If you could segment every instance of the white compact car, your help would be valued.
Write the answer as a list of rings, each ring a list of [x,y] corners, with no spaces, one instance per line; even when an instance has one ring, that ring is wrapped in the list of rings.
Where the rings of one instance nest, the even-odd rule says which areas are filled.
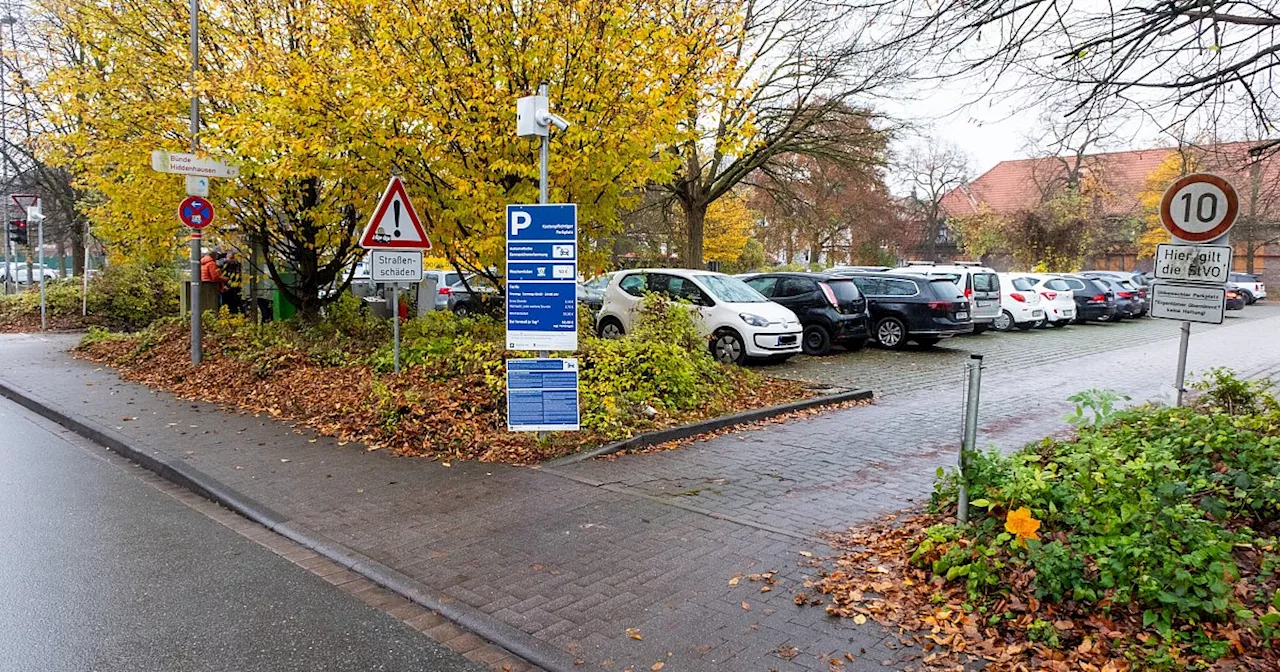
[[[1044,325],[1057,328],[1065,326],[1073,321],[1076,316],[1076,306],[1072,289],[1066,281],[1056,275],[1044,274],[1027,274],[1026,277],[1033,278],[1036,283],[1035,288],[1043,300],[1042,304],[1045,311],[1045,320]]]
[[[748,358],[785,359],[801,351],[802,324],[792,311],[768,299],[738,279],[724,274],[697,270],[669,269],[635,269],[615,273],[604,292],[603,305],[597,316],[597,333],[604,338],[616,338],[625,335],[631,328],[644,295],[652,293],[673,300],[687,302],[696,311],[700,330],[709,338],[711,353],[722,363],[742,363]]]
[[[998,275],[1002,289],[1000,302],[1002,313],[994,322],[994,328],[1001,331],[1010,331],[1014,329],[1028,330],[1045,320],[1045,312],[1041,304],[1041,297],[1036,288],[1036,279],[1018,274],[1006,273]]]
[[[934,277],[946,277],[955,283],[970,303],[974,334],[981,333],[991,327],[1002,312],[1001,303],[1001,288],[999,278],[993,269],[974,263],[962,262],[949,265],[941,265],[930,262],[910,262],[907,266],[896,269],[892,273],[911,273]]]
[[[1233,272],[1229,274],[1229,284],[1235,285],[1245,299],[1246,303],[1251,305],[1258,301],[1266,298],[1266,288],[1264,283],[1256,276],[1245,273]]]

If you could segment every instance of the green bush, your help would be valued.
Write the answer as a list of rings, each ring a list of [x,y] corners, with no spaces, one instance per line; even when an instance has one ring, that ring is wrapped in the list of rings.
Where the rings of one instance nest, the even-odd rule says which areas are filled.
[[[584,426],[617,437],[629,435],[631,429],[645,423],[656,413],[675,413],[699,408],[730,393],[733,380],[727,367],[716,362],[709,352],[706,339],[698,334],[690,309],[646,296],[629,336],[614,340],[587,338],[580,343],[580,395]],[[740,370],[738,375],[751,375]]]
[[[1246,626],[1266,627],[1249,609],[1259,605],[1241,597],[1254,593],[1263,603],[1273,597],[1254,567],[1241,567],[1238,548],[1261,548],[1266,562],[1274,562],[1276,540],[1269,538],[1280,521],[1280,408],[1264,383],[1246,383],[1221,370],[1211,373],[1200,408],[1143,407],[1116,412],[1113,397],[1098,401],[1095,394],[1076,399],[1078,405],[1095,411],[1098,423],[1083,423],[1075,440],[1047,440],[1006,456],[993,452],[969,457],[968,481],[973,511],[968,527],[942,526],[919,543],[913,560],[951,581],[965,581],[972,599],[985,600],[1008,592],[1010,571],[1032,570],[1031,585],[1038,597],[1055,602],[1072,601],[1101,610],[1138,608],[1144,623],[1170,641],[1189,641],[1199,654],[1211,659],[1221,643],[1185,638],[1199,623],[1237,621]],[[1004,524],[1010,512],[1025,507],[1041,524],[1039,540],[1011,535]],[[951,474],[939,480],[934,506],[954,506],[957,477]],[[1007,575],[991,582],[992,569]]]
[[[89,282],[88,306],[90,314],[103,320],[111,326],[128,330],[141,329],[160,317],[171,316],[179,313],[179,300],[180,284],[172,266],[127,262],[122,262],[109,265]]]

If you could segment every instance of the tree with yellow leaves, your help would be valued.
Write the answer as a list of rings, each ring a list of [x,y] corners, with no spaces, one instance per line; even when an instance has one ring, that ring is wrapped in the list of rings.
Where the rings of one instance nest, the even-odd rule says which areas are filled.
[[[745,199],[737,194],[730,194],[714,202],[709,209],[706,222],[706,236],[703,251],[703,262],[736,263],[742,255],[744,247],[752,235],[756,222],[756,215],[748,207]]]
[[[1144,228],[1137,241],[1139,258],[1152,258],[1158,245],[1170,241],[1170,235],[1160,220],[1159,207],[1164,193],[1172,183],[1181,177],[1195,172],[1197,161],[1193,155],[1184,151],[1173,151],[1145,178],[1143,189],[1138,196],[1141,209]]]
[[[352,243],[391,172],[400,172],[441,255],[460,268],[497,278],[504,254],[503,205],[537,199],[537,143],[514,136],[514,101],[547,80],[553,107],[573,125],[552,138],[551,200],[578,203],[586,265],[619,227],[618,210],[638,193],[637,186],[669,177],[678,158],[654,150],[681,141],[683,109],[700,94],[701,79],[690,76],[721,56],[717,33],[734,21],[734,5],[699,3],[677,9],[657,0],[619,4],[598,0],[554,0],[531,8],[505,2],[341,0],[212,0],[203,4],[204,54],[198,86],[204,109],[199,139],[204,152],[241,166],[241,178],[216,184],[211,198],[220,209],[221,234],[253,237],[267,246],[267,268],[305,314],[314,315],[323,301],[320,288],[341,283],[358,252]],[[184,115],[192,84],[184,42],[169,37],[185,33],[186,5],[183,0],[122,0],[107,6],[87,0],[44,0],[58,27],[81,38],[89,55],[83,62],[62,62],[47,85],[66,103],[66,111],[89,121],[68,133],[82,183],[103,197],[94,211],[95,229],[118,250],[169,255],[181,237],[173,210],[181,195],[181,180],[151,172],[146,157],[150,149],[182,150],[188,141]]]

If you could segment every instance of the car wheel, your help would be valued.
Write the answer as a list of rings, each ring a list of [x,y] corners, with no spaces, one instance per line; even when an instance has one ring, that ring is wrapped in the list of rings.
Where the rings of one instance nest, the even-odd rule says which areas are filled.
[[[844,341],[842,344],[845,349],[852,352],[858,351],[864,348],[867,342],[867,338],[857,338]]]
[[[599,337],[607,339],[617,339],[624,336],[624,330],[620,321],[612,317],[607,317],[601,321],[597,331]]]
[[[1032,323],[1033,328],[1044,328],[1048,322],[1047,318],[1042,318]]]
[[[1037,326],[1038,322],[1026,322],[1022,323],[1016,323],[1015,326],[1017,330],[1024,331],[1028,331]]]
[[[1241,294],[1244,299],[1246,305],[1253,305],[1256,301],[1252,293],[1246,290],[1241,290]]]
[[[812,356],[819,356],[827,354],[830,350],[831,344],[831,337],[829,332],[823,327],[819,325],[810,325],[804,329],[802,340],[802,349],[804,354]]]
[[[467,303],[456,303],[452,311],[459,317],[467,317],[472,311],[470,305]]]
[[[875,335],[876,342],[883,347],[891,349],[900,349],[904,347],[907,341],[907,330],[905,324],[896,317],[887,317],[882,319],[876,324]]]
[[[998,331],[1007,332],[1013,330],[1015,323],[1013,317],[1009,311],[1002,311],[1002,313],[997,317],[993,323],[993,327]]]
[[[976,335],[981,334],[985,332],[991,327],[991,323],[984,322],[980,323],[975,322],[973,325],[973,329],[972,333]]]
[[[726,364],[742,364],[746,358],[746,352],[745,345],[740,335],[730,329],[724,329],[714,334],[711,341],[711,353],[716,360]]]
[[[914,339],[916,343],[924,347],[932,347],[938,344],[942,339],[935,337],[921,337]]]

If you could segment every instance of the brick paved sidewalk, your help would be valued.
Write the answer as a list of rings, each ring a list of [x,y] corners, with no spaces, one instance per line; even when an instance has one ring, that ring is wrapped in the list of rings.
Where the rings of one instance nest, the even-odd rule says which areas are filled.
[[[397,458],[295,431],[287,423],[221,410],[120,381],[113,372],[66,356],[72,337],[5,336],[0,343],[11,366],[0,378],[52,400],[65,410],[106,426],[150,449],[175,456],[305,526],[561,649],[567,667],[646,670],[661,660],[664,670],[826,670],[828,657],[849,652],[857,658],[844,669],[904,669],[916,654],[875,623],[860,626],[828,619],[821,609],[794,607],[791,590],[813,571],[798,551],[824,552],[812,535],[926,500],[935,467],[953,462],[960,421],[958,385],[891,397],[870,407],[849,409],[700,442],[677,451],[541,469]],[[1007,448],[1063,428],[1064,396],[1084,387],[1113,387],[1144,398],[1155,394],[1172,376],[1176,326],[1166,339],[1083,358],[992,372],[984,384],[983,439]],[[1280,351],[1269,346],[1280,319],[1267,316],[1213,331],[1213,348],[1193,346],[1192,370],[1222,363],[1250,373],[1280,367]],[[767,594],[748,581],[728,586],[734,574],[777,570],[780,585]],[[788,645],[802,652],[789,662],[776,654]],[[628,637],[627,628],[638,628],[642,641]]]

